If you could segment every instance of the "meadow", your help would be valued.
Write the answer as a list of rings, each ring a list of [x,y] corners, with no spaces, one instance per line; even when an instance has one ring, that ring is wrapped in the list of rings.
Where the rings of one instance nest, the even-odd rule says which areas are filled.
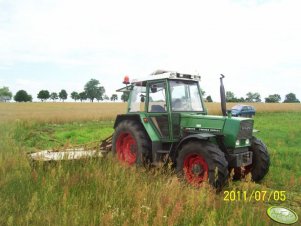
[[[271,157],[271,166],[268,174],[261,183],[257,184],[251,182],[249,177],[242,181],[230,181],[221,193],[217,193],[206,184],[201,188],[197,189],[181,183],[170,169],[161,168],[148,170],[141,168],[121,166],[113,156],[97,159],[41,164],[33,167],[26,157],[28,152],[44,149],[66,147],[74,145],[97,142],[113,132],[112,126],[116,114],[125,112],[126,105],[122,103],[20,103],[2,103],[0,109],[0,225],[210,225],[276,225],[266,214],[267,208],[272,205],[281,205],[292,208],[301,218],[301,153],[300,149],[301,139],[301,104],[255,104],[258,113],[255,117],[255,127],[261,131],[257,136],[267,144]],[[225,191],[245,191],[250,194],[254,191],[266,192],[285,191],[285,201],[271,199],[230,201],[225,200]],[[219,114],[219,103],[208,104],[208,111],[212,114]]]
[[[126,103],[86,103],[88,102],[80,103],[66,103],[48,102],[46,103],[36,102],[34,103],[0,103],[0,119],[3,121],[13,121],[17,119],[24,120],[31,120],[37,122],[63,123],[76,121],[105,120],[114,120],[117,114],[125,113],[127,105]],[[264,103],[251,103],[251,105],[255,107],[256,111],[261,113],[268,112],[301,112],[301,104],[287,103],[283,104],[273,103],[266,104]],[[220,115],[221,111],[220,103],[206,103],[205,105],[209,114]],[[238,103],[227,103],[227,109],[229,109]]]

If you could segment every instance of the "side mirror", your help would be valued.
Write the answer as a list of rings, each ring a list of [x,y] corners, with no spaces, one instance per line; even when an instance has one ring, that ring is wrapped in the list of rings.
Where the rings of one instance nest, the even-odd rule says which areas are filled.
[[[145,96],[142,94],[140,95],[141,99],[140,100],[142,103],[145,102]]]
[[[152,85],[150,88],[151,92],[153,93],[157,92],[157,86],[156,85]]]

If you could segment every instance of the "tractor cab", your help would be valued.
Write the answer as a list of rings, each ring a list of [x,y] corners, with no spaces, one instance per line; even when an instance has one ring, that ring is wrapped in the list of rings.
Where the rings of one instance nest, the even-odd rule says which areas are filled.
[[[182,77],[185,76],[178,73],[162,73],[159,78],[154,75],[142,81],[133,81],[131,86],[126,89],[131,93],[129,101],[128,112],[139,112],[143,111],[148,112],[193,112],[204,113],[204,109],[199,86],[198,80],[194,80],[192,76],[188,78],[188,75],[186,75],[187,79]],[[123,87],[122,92],[126,91]]]
[[[159,71],[146,78],[139,80],[133,80],[131,85],[117,91],[128,92],[129,96],[127,114],[142,114],[155,130],[160,140],[167,141],[178,139],[180,135],[180,121],[181,113],[185,113],[205,115],[207,112],[204,105],[199,84],[200,76],[195,76],[186,74],[182,74],[174,72],[165,72]]]
[[[207,179],[215,187],[220,187],[226,182],[230,169],[235,169],[237,178],[249,172],[253,172],[253,179],[258,181],[268,172],[269,158],[264,144],[253,136],[253,119],[247,118],[232,118],[231,114],[226,115],[223,84],[221,79],[221,99],[223,116],[208,115],[203,100],[199,84],[200,76],[160,70],[153,73],[146,78],[130,81],[126,75],[124,82],[125,87],[116,91],[127,93],[129,95],[127,113],[117,116],[114,126],[115,131],[113,135],[112,146],[113,153],[117,154],[119,160],[131,165],[135,163],[141,165],[149,164],[156,165],[161,162],[171,161],[180,177],[184,177],[190,184],[200,184]],[[264,167],[255,164],[253,160],[261,159]],[[216,168],[218,172],[217,179],[215,173]]]

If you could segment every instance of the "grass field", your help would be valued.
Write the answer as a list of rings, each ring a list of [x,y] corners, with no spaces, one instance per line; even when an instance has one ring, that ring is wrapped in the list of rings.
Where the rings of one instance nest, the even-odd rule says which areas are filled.
[[[200,190],[185,185],[179,182],[171,170],[167,169],[153,169],[149,171],[140,168],[120,166],[114,158],[62,162],[54,164],[42,165],[32,169],[25,153],[41,149],[93,142],[97,142],[113,132],[112,126],[115,115],[124,111],[125,104],[89,104],[33,103],[31,104],[0,104],[0,225],[253,225],[276,225],[266,215],[267,208],[271,205],[281,205],[292,208],[301,218],[301,153],[300,149],[301,139],[301,110],[299,105],[260,105],[255,106],[260,112],[255,117],[255,127],[262,131],[257,135],[267,144],[271,157],[271,165],[269,173],[260,184],[254,184],[248,180],[236,182],[230,181],[221,193],[217,194],[206,183]],[[274,191],[285,191],[286,201],[265,200],[225,201],[224,191],[239,191],[246,191],[249,196],[254,191],[259,191],[262,197],[264,190],[269,194]],[[210,112],[214,111],[218,112],[218,104],[207,105]],[[280,112],[285,110],[290,112]]]
[[[13,121],[17,119],[38,121],[43,122],[60,123],[77,121],[98,120],[114,120],[117,114],[126,112],[126,103],[50,103],[0,103],[0,120]],[[301,104],[277,104],[269,103],[271,104],[259,103],[250,103],[259,112],[301,112]],[[220,108],[220,103],[205,103],[209,114],[217,115],[221,114]],[[227,103],[227,109],[229,109],[237,103]]]

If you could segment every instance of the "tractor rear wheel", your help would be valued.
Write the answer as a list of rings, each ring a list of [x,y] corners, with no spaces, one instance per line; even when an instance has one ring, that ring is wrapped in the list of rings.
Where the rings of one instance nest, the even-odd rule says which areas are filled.
[[[251,151],[253,154],[252,160],[252,164],[244,167],[244,168],[240,167],[236,168],[234,168],[234,173],[233,180],[242,179],[248,174],[251,173],[251,177],[253,181],[258,182],[263,179],[266,174],[268,173],[269,169],[270,162],[270,158],[266,145],[260,140],[254,137],[250,148],[249,151]]]
[[[184,144],[178,155],[176,163],[176,170],[179,177],[188,183],[194,186],[200,186],[203,182],[208,180],[211,185],[216,188],[222,188],[226,182],[228,178],[228,163],[223,152],[214,144],[208,142],[190,141],[188,144]]]
[[[113,135],[112,142],[112,151],[115,156],[116,154],[119,161],[128,165],[134,165],[132,164],[142,165],[146,165],[150,160],[150,149],[149,151],[150,144],[149,140],[144,130],[141,125],[137,122],[132,120],[124,120],[118,124]]]

